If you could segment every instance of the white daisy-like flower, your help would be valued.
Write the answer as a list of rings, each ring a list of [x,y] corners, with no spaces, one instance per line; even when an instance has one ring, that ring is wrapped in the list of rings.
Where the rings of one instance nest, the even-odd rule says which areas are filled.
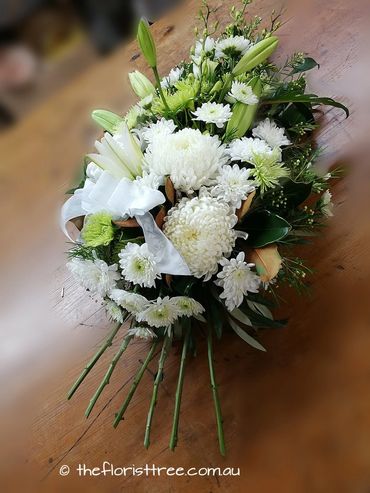
[[[123,323],[123,316],[122,311],[118,305],[113,301],[110,300],[106,302],[105,307],[107,314],[112,321]]]
[[[150,326],[159,328],[160,327],[170,327],[179,316],[180,312],[176,303],[174,302],[168,297],[160,298],[160,297],[155,300],[151,301],[145,310],[137,315],[136,319],[140,322],[145,322]]]
[[[253,160],[253,156],[257,154],[270,156],[274,151],[265,141],[258,138],[243,137],[243,138],[234,140],[229,146],[228,151],[232,161],[238,161],[247,162],[251,163]]]
[[[170,119],[162,118],[155,123],[152,123],[147,127],[142,128],[140,132],[145,141],[149,143],[156,139],[159,136],[168,135],[173,133],[177,127],[174,122]]]
[[[189,192],[200,189],[200,187],[212,185],[222,165],[226,163],[228,159],[225,150],[218,137],[203,134],[198,130],[186,128],[178,132],[167,135],[158,135],[149,145],[144,156],[144,168],[148,173],[152,172],[161,177],[169,176],[174,185],[175,189],[185,192]]]
[[[121,277],[117,269],[118,267],[116,263],[109,266],[106,262],[97,258],[93,260],[86,260],[79,258],[74,258],[67,263],[67,267],[74,276],[80,281],[82,285],[92,293],[97,294],[103,297],[111,290],[115,287],[116,283]]]
[[[149,303],[149,300],[143,296],[139,294],[131,292],[121,289],[115,288],[110,291],[109,296],[117,305],[119,305],[131,314],[135,315],[142,311],[146,308]]]
[[[284,128],[281,128],[276,125],[276,123],[268,118],[260,122],[252,131],[253,136],[257,137],[264,140],[271,148],[285,146],[291,144],[290,140],[286,137]]]
[[[225,124],[232,116],[232,112],[229,104],[224,105],[220,103],[212,102],[207,102],[192,113],[197,117],[193,119],[207,123],[214,123],[218,128],[222,128]]]
[[[223,166],[220,173],[216,179],[217,183],[211,190],[211,195],[214,197],[219,197],[237,209],[241,206],[241,202],[247,198],[248,194],[254,190],[254,181],[249,180],[250,170],[251,169],[241,168],[236,164],[232,166],[228,165]]]
[[[192,298],[185,296],[172,297],[172,301],[177,305],[179,312],[179,316],[192,317],[190,316],[199,315],[205,311],[205,309],[199,302]]]
[[[217,59],[221,58],[225,56],[244,55],[251,45],[251,42],[246,38],[242,36],[233,36],[235,37],[230,37],[218,40],[216,43],[215,52],[215,58]]]
[[[331,200],[332,199],[332,195],[330,191],[326,190],[322,196],[320,200],[321,202],[321,212],[327,217],[331,217],[334,215],[333,210],[334,206]]]
[[[231,89],[228,96],[227,100],[232,103],[239,102],[249,105],[258,103],[258,97],[254,93],[250,85],[248,85],[242,82],[237,81],[233,81]]]
[[[244,252],[240,252],[237,257],[229,260],[225,258],[221,259],[219,263],[223,268],[217,275],[218,279],[214,283],[224,289],[219,298],[225,299],[225,303],[228,310],[231,311],[242,304],[245,295],[249,292],[257,293],[261,282],[259,276],[254,273],[251,269],[254,265],[254,264],[244,262],[245,256]]]
[[[205,280],[209,280],[211,276],[217,272],[219,259],[230,254],[237,238],[237,232],[233,229],[238,219],[230,210],[229,205],[215,198],[208,196],[203,196],[190,199],[184,198],[173,208],[169,212],[165,220],[163,231],[183,257],[193,275],[198,278],[205,276]]]
[[[207,56],[211,55],[215,47],[216,42],[213,38],[208,36],[204,39],[206,40],[201,39],[197,40],[194,50],[194,56],[197,57]]]
[[[164,77],[161,82],[162,89],[163,88],[167,89],[173,86],[178,82],[182,75],[184,71],[184,67],[176,67],[172,68],[167,77]]]
[[[126,280],[145,287],[155,287],[155,280],[160,277],[160,273],[158,271],[154,255],[150,252],[147,244],[146,243],[139,245],[135,243],[128,243],[125,248],[120,251],[119,256],[120,260],[119,262],[122,270],[122,274]]]
[[[156,337],[157,337],[154,331],[148,327],[138,326],[137,326],[130,328],[127,332],[128,335],[131,335],[137,338],[140,338],[146,340],[152,339]]]

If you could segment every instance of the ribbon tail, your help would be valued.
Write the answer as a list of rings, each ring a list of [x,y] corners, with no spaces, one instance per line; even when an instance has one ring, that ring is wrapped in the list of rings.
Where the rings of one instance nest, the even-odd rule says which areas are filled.
[[[74,226],[75,232],[74,239],[71,235],[67,229],[67,225],[69,221],[78,217],[86,215],[86,211],[82,207],[81,193],[76,193],[66,201],[63,205],[61,211],[60,222],[60,226],[63,232],[71,241],[75,243],[78,238],[79,234],[79,230]]]

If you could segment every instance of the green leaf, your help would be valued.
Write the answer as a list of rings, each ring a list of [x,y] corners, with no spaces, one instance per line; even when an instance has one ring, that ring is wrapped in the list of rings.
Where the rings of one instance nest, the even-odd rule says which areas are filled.
[[[341,103],[329,97],[319,97],[314,94],[308,94],[286,93],[282,93],[262,102],[265,104],[273,104],[290,103],[288,102],[297,103],[310,103],[313,105],[319,105],[321,104],[336,107],[343,110],[346,114],[347,119],[349,115],[349,111],[347,107]]]
[[[234,310],[230,312],[231,316],[237,320],[241,323],[248,326],[252,326],[252,322],[251,321],[239,308],[235,308]]]
[[[305,57],[302,63],[296,65],[290,73],[289,75],[293,75],[294,74],[308,71],[316,67],[320,67],[319,65],[313,58],[309,57]]]
[[[251,346],[256,349],[266,352],[266,349],[255,339],[242,329],[230,318],[229,319],[229,323],[231,327],[236,333],[239,337],[240,337]]]
[[[299,124],[314,124],[315,122],[314,117],[312,111],[311,104],[303,103],[292,103],[287,106],[280,114],[279,118],[284,127],[289,128]]]
[[[287,206],[294,208],[298,206],[306,200],[310,196],[312,189],[312,182],[308,183],[300,182],[296,182],[290,179],[283,182],[282,187],[284,196],[287,200]]]
[[[246,300],[248,305],[252,310],[258,314],[260,314],[266,318],[273,320],[273,316],[270,310],[264,305],[250,300]]]
[[[259,248],[282,239],[288,234],[291,229],[290,225],[286,220],[281,217],[266,210],[257,211],[247,215],[240,228],[248,233],[247,243],[254,248]]]

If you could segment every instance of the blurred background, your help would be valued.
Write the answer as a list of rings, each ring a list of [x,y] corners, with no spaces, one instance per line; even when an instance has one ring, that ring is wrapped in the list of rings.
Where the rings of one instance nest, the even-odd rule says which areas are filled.
[[[182,0],[20,0],[0,0],[0,131],[19,121],[29,112],[101,58],[114,50],[124,41],[132,38],[137,19],[144,15],[151,23],[162,16],[172,7]]]

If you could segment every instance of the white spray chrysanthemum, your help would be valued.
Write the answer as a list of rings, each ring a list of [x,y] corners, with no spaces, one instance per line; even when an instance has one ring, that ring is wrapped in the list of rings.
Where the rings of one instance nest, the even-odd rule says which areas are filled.
[[[334,207],[331,198],[332,200],[332,195],[330,191],[326,190],[323,195],[322,195],[320,200],[321,208],[321,212],[327,217],[331,217],[334,215],[333,210]]]
[[[248,194],[254,190],[254,182],[249,179],[250,169],[241,168],[236,164],[232,166],[228,165],[223,166],[220,173],[217,178],[217,183],[211,190],[211,195],[214,197],[220,197],[235,208],[239,208],[241,206],[241,202],[247,198]]]
[[[123,316],[122,311],[120,308],[114,301],[109,300],[105,303],[105,307],[108,317],[113,321],[123,323]]]
[[[179,312],[179,316],[183,316],[188,317],[199,315],[205,311],[205,309],[199,302],[192,298],[185,296],[172,297],[172,301],[177,305]]]
[[[251,45],[251,42],[246,38],[242,36],[233,36],[235,37],[230,37],[218,40],[216,43],[215,52],[215,58],[218,59],[227,56],[244,55]]]
[[[134,243],[128,243],[125,248],[120,251],[119,255],[120,261],[119,261],[123,277],[129,281],[144,287],[154,287],[156,279],[161,277],[157,269],[154,255],[150,252],[147,244],[145,243],[141,245]]]
[[[231,213],[229,205],[209,196],[204,196],[191,199],[182,199],[179,204],[170,210],[164,224],[163,231],[183,257],[193,275],[199,278],[204,277],[207,281],[217,270],[219,260],[224,256],[230,254],[237,238],[237,233],[233,228],[237,221],[236,216]]]
[[[156,335],[154,331],[148,327],[140,326],[135,326],[131,328],[127,331],[127,335],[131,335],[137,338],[140,338],[146,340],[152,339],[156,337]]]
[[[223,268],[217,275],[218,279],[214,283],[224,289],[219,298],[225,299],[225,304],[228,310],[231,311],[242,304],[245,295],[249,292],[257,293],[261,282],[259,276],[254,273],[251,269],[254,265],[254,264],[244,262],[245,256],[244,252],[240,252],[236,258],[230,259],[223,258],[219,263]]]
[[[258,138],[243,137],[243,138],[234,140],[229,146],[228,151],[232,161],[238,161],[247,162],[251,163],[253,160],[253,156],[257,154],[269,156],[273,153],[273,149],[264,141]]]
[[[67,263],[67,267],[70,271],[80,281],[83,286],[94,294],[97,294],[103,297],[112,289],[116,286],[116,281],[120,279],[120,275],[116,268],[119,267],[115,264],[109,266],[106,262],[97,258],[93,260],[86,260],[79,258],[74,258],[69,262]]]
[[[230,92],[229,91],[227,100],[232,103],[239,102],[249,105],[258,103],[258,97],[254,93],[250,85],[248,85],[242,82],[237,81],[233,81]]]
[[[212,185],[222,165],[226,163],[227,157],[224,147],[217,136],[204,135],[198,130],[186,128],[178,132],[167,135],[158,135],[157,138],[150,143],[145,153],[144,162],[144,167],[146,171],[151,172],[163,177],[169,175],[176,189],[185,192],[190,192],[195,190],[199,190],[202,186],[207,186]]]
[[[149,303],[149,300],[143,296],[139,294],[131,292],[121,289],[115,288],[110,291],[109,296],[114,302],[132,314],[135,315],[144,310]]]
[[[194,50],[194,56],[196,57],[209,56],[212,54],[215,47],[216,42],[213,38],[208,36],[204,39],[200,39],[196,42]]]
[[[260,122],[252,131],[253,136],[257,137],[264,140],[271,148],[285,146],[290,144],[290,140],[286,137],[284,128],[281,128],[276,125],[276,123],[268,118]]]
[[[176,303],[171,300],[167,295],[166,297],[162,298],[157,298],[157,300],[151,301],[144,311],[138,314],[136,318],[140,322],[146,322],[150,326],[159,328],[160,327],[168,327],[172,325],[179,316],[180,312]]]
[[[231,118],[232,114],[229,104],[224,105],[220,103],[212,102],[205,102],[192,114],[197,117],[193,119],[207,123],[214,123],[218,128],[222,128],[229,119]]]
[[[184,71],[184,67],[175,67],[170,70],[170,71],[168,75],[162,79],[161,84],[162,88],[168,89],[169,88],[176,84],[180,79]]]
[[[175,123],[170,119],[161,118],[161,119],[154,123],[152,123],[147,127],[142,128],[140,133],[143,138],[149,143],[156,139],[159,136],[172,134],[175,131],[176,127]]]

